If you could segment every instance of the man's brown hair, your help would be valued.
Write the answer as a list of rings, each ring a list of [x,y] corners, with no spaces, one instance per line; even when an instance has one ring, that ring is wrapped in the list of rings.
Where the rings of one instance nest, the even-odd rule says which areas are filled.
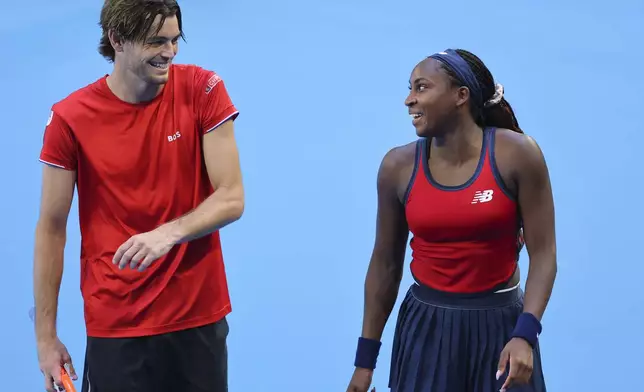
[[[167,17],[177,16],[181,37],[185,39],[182,28],[181,10],[176,0],[105,0],[100,16],[100,25],[102,29],[102,34],[98,50],[101,55],[111,62],[115,60],[115,52],[109,40],[109,32],[113,31],[119,40],[126,42],[143,42],[152,28],[157,15],[161,16],[160,22],[156,27],[158,33]]]

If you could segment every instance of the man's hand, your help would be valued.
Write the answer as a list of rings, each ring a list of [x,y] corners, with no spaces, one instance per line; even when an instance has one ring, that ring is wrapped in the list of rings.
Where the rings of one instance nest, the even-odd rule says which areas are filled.
[[[56,392],[54,385],[58,387],[62,392],[63,384],[61,378],[62,370],[66,364],[69,365],[69,374],[73,381],[78,379],[73,366],[71,357],[66,348],[57,337],[55,340],[46,342],[37,342],[39,366],[44,376],[45,388],[46,392]]]
[[[508,362],[509,362],[509,369],[508,376],[500,390],[501,392],[505,392],[508,388],[529,383],[533,369],[533,351],[530,345],[524,340],[520,338],[513,338],[505,346],[501,354],[498,366],[497,377],[498,380],[501,375],[505,373]]]
[[[130,268],[143,271],[152,263],[169,252],[176,243],[176,242],[166,226],[161,226],[156,229],[148,232],[135,235],[130,238],[117,249],[113,258],[113,263],[121,269],[125,268],[129,264]]]

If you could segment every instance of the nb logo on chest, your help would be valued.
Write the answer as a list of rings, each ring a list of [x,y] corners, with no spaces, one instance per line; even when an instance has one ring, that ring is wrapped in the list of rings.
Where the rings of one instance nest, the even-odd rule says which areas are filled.
[[[470,204],[474,204],[485,203],[491,201],[493,198],[494,190],[484,190],[482,191],[476,191],[474,195],[473,199]]]

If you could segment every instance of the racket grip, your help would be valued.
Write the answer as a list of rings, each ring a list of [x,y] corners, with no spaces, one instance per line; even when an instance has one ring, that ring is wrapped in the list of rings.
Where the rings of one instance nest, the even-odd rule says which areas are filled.
[[[76,390],[70,377],[64,368],[62,368],[61,371],[61,378],[65,392],[76,392]]]

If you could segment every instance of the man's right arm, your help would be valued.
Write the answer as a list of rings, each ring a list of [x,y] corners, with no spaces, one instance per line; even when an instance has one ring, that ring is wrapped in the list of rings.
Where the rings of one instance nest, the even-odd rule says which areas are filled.
[[[34,290],[36,337],[38,342],[49,342],[57,338],[56,319],[59,292],[63,270],[63,262],[66,239],[66,227],[73,196],[76,179],[76,171],[59,168],[46,164],[43,167],[40,212],[35,235],[34,268]]]

